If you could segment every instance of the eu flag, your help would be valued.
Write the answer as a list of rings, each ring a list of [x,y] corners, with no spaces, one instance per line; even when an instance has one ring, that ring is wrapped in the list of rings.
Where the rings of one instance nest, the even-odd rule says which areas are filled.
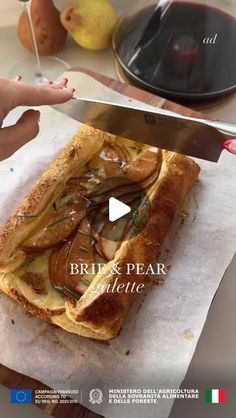
[[[10,402],[13,404],[31,404],[32,402],[32,390],[30,389],[11,389],[10,392]]]

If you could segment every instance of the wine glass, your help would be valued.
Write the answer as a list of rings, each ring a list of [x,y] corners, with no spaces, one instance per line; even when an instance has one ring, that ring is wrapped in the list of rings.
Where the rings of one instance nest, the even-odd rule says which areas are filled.
[[[37,84],[42,84],[49,80],[55,81],[64,71],[70,67],[65,61],[60,58],[53,56],[40,57],[39,54],[33,23],[31,15],[31,0],[18,0],[22,7],[26,15],[30,34],[33,52],[33,58],[31,54],[28,59],[27,58],[16,64],[9,74],[10,78],[14,77],[18,74],[22,75],[25,81]]]

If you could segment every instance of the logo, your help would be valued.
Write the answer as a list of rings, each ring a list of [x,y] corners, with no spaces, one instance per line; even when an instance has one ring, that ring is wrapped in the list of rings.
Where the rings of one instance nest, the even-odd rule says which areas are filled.
[[[102,402],[103,398],[103,394],[101,390],[97,388],[92,389],[89,393],[89,402],[93,404],[100,404]]]
[[[205,402],[208,403],[219,403],[223,404],[226,403],[226,390],[221,388],[222,389],[209,389],[205,390]]]
[[[33,402],[32,397],[32,390],[30,389],[11,389],[10,392],[10,402],[13,404],[30,404]]]

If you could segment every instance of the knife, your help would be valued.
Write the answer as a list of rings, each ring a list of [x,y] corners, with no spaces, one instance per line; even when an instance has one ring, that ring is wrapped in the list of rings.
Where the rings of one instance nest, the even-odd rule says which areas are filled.
[[[236,137],[236,124],[184,116],[180,115],[160,109],[147,110],[141,106],[123,105],[110,102],[75,97],[66,103],[52,106],[56,110],[80,122],[109,133],[160,148],[167,149],[179,153],[206,160],[216,162],[219,160],[222,150],[226,147],[226,143],[230,136]]]

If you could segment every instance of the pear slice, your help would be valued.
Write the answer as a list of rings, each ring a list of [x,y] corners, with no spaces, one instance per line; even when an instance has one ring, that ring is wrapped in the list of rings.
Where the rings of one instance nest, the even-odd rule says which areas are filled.
[[[58,207],[55,206],[55,210],[49,215],[43,218],[42,220],[32,232],[30,236],[23,242],[22,249],[27,253],[44,251],[55,246],[68,237],[79,223],[86,215],[86,201],[83,197],[79,197],[77,193],[73,198],[71,194],[67,198],[66,203]]]
[[[102,252],[104,257],[109,261],[113,259],[114,257],[120,241],[128,224],[129,220],[123,217],[124,218],[121,218],[115,222],[107,222],[104,227],[102,231],[102,233],[99,240],[100,246]]]
[[[89,285],[93,278],[93,274],[85,274],[79,270],[78,275],[73,267],[74,266],[84,264],[88,266],[88,273],[94,261],[94,247],[92,243],[91,229],[88,220],[85,218],[81,223],[78,230],[71,239],[68,240],[62,247],[51,254],[49,264],[49,273],[51,282],[55,288],[69,298],[77,299],[82,295]]]

